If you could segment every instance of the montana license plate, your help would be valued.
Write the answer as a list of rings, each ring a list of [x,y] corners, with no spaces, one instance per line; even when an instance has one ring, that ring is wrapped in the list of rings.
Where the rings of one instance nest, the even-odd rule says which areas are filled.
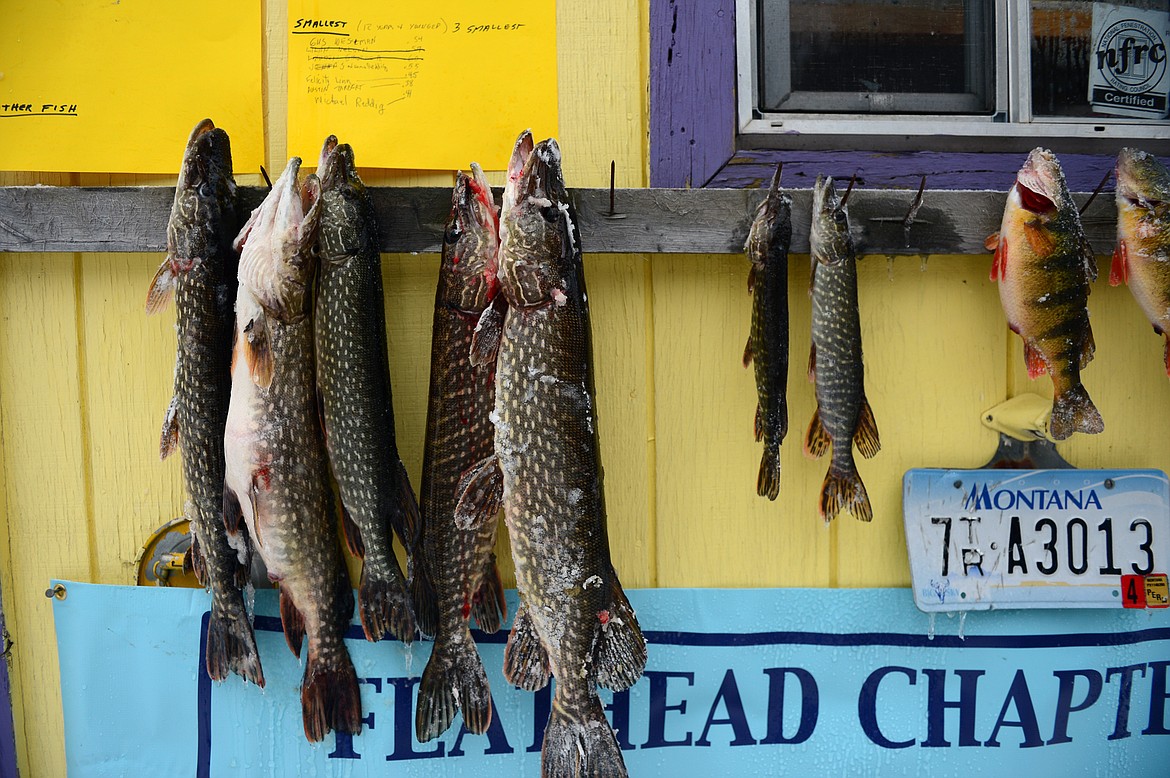
[[[916,605],[925,612],[1014,608],[1151,607],[1150,602],[1126,601],[1124,584],[1135,592],[1148,577],[1153,585],[1164,579],[1170,557],[1170,485],[1164,472],[1153,470],[960,470],[915,469],[904,476],[903,504],[907,542]]]

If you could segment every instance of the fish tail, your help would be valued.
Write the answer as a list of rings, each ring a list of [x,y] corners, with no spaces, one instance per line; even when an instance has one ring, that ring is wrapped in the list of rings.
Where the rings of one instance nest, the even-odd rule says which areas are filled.
[[[339,646],[329,654],[335,660],[328,664],[322,661],[318,652],[310,650],[302,683],[302,709],[304,730],[307,740],[318,743],[329,731],[348,732],[355,735],[360,734],[362,727],[361,700],[357,677],[351,661],[343,645]]]
[[[757,491],[758,495],[766,497],[770,500],[776,500],[779,491],[781,467],[780,460],[780,453],[778,449],[772,449],[766,446],[763,453],[760,465],[757,482]]]
[[[436,644],[420,681],[415,723],[416,735],[419,742],[426,742],[444,733],[450,726],[456,712],[461,709],[466,729],[475,734],[484,734],[490,725],[493,709],[488,680],[482,662],[468,633],[462,639],[445,640]]]
[[[605,717],[599,698],[592,694],[587,706],[571,715],[555,699],[545,731],[541,761],[543,778],[577,778],[581,776],[604,776],[608,778],[626,778],[628,774],[614,733]]]
[[[843,510],[850,512],[856,519],[868,522],[872,520],[872,508],[864,485],[850,455],[847,465],[840,465],[835,462],[830,466],[821,489],[819,505],[819,515],[827,524]]]
[[[415,628],[415,619],[405,580],[396,563],[389,564],[384,572],[372,569],[368,561],[363,562],[358,595],[360,618],[367,640],[376,642],[388,631],[404,643],[410,644],[414,638]]]
[[[1103,419],[1082,384],[1078,383],[1055,397],[1049,424],[1049,431],[1053,439],[1064,440],[1075,432],[1090,434],[1101,433],[1104,429]]]
[[[499,631],[506,616],[507,610],[502,581],[497,567],[494,553],[490,553],[486,561],[480,585],[473,597],[471,614],[474,618],[479,629],[490,634]]]
[[[238,592],[228,592],[229,606],[220,608],[213,607],[208,626],[206,661],[208,675],[214,680],[223,681],[231,671],[263,689],[265,682],[252,627],[241,596]]]

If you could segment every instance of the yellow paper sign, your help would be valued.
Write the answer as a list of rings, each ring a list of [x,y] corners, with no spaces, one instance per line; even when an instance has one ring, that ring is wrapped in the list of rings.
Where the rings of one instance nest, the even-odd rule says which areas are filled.
[[[530,127],[538,138],[557,134],[557,107],[554,0],[432,0],[414,3],[387,3],[382,0],[289,1],[288,151],[315,165],[324,138],[332,133],[353,146],[360,166],[417,169],[459,169],[476,160],[486,169],[505,169],[517,134]]]
[[[3,43],[0,47],[0,169],[22,171],[177,173],[188,134],[199,120],[208,117],[229,133],[236,172],[256,172],[263,156],[260,3],[235,0],[164,1],[154,0],[32,0],[4,0]]]

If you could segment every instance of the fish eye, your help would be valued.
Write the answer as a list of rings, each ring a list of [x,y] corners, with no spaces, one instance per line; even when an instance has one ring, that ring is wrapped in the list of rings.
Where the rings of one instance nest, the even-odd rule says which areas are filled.
[[[541,214],[545,221],[551,224],[556,222],[561,211],[554,205],[541,207]]]
[[[198,189],[200,196],[210,198],[213,194],[213,188],[210,182],[205,180],[199,185]]]
[[[448,244],[453,244],[457,242],[461,236],[462,232],[459,228],[457,222],[452,221],[447,227],[444,234],[444,242]]]
[[[837,223],[845,223],[847,218],[845,212],[842,210],[836,210],[833,217]]]

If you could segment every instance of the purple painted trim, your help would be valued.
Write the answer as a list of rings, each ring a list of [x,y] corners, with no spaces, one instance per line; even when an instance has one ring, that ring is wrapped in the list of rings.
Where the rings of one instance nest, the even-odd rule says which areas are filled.
[[[17,766],[14,724],[7,659],[0,656],[0,778],[18,778]],[[0,639],[7,635],[4,625],[2,608],[0,608]],[[0,646],[1,650],[8,646]]]
[[[848,180],[856,171],[859,185],[872,189],[916,189],[923,174],[927,176],[926,188],[933,190],[976,190],[1007,191],[1013,184],[1016,173],[1027,157],[1025,153],[971,153],[915,152],[885,153],[857,151],[833,151],[747,150],[736,153],[707,185],[714,188],[752,188],[767,184],[778,162],[784,162],[783,186],[796,189],[812,188],[818,174],[830,175],[835,179]],[[1115,166],[1115,156],[1065,153],[1057,151],[1069,188],[1075,192],[1092,192],[1105,174]],[[1114,185],[1110,180],[1103,191],[1112,191]]]
[[[650,0],[650,187],[702,187],[731,158],[735,150],[736,125],[735,84],[736,76],[734,0]]]

